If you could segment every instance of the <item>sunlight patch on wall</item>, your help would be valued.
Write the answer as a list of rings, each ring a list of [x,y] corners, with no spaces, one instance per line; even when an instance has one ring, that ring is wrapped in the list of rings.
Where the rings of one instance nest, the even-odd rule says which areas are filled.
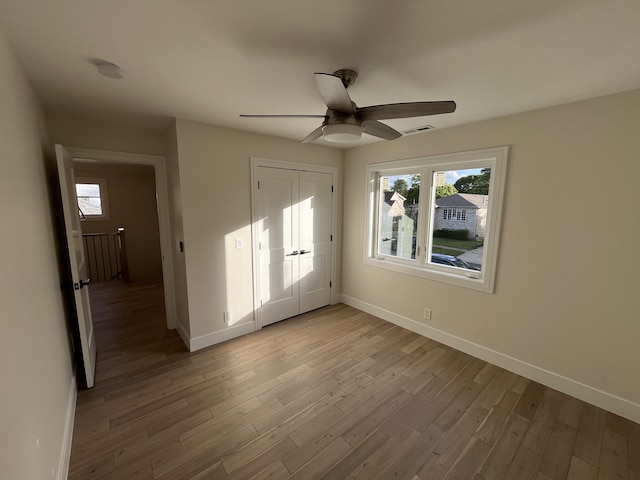
[[[253,308],[252,279],[251,250],[251,227],[248,225],[225,235],[225,253],[226,311],[230,313],[226,315],[227,326],[231,326],[254,321]]]

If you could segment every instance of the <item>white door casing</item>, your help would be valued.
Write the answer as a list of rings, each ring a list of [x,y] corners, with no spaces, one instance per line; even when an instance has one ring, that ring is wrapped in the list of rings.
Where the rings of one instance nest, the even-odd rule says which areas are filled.
[[[62,145],[56,145],[55,148],[61,195],[66,237],[67,242],[77,316],[81,353],[87,387],[93,387],[95,378],[96,352],[96,342],[92,320],[89,296],[88,281],[80,219],[75,187],[73,157]]]
[[[333,230],[334,203],[333,198],[334,172],[309,171],[313,166],[294,164],[281,165],[275,162],[254,160],[253,171],[253,223],[254,267],[255,307],[258,328],[330,304],[332,300]]]

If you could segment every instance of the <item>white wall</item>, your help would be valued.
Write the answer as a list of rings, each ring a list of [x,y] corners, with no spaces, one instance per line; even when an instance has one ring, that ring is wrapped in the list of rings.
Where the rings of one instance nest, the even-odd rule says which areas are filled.
[[[252,327],[253,313],[251,247],[251,157],[336,167],[341,178],[343,154],[341,150],[238,131],[179,119],[176,124],[184,235],[191,340],[201,347],[251,329],[242,326]],[[231,310],[231,329],[223,323],[224,310]],[[235,249],[235,238],[244,238],[245,248]],[[338,210],[343,209],[339,191]],[[342,232],[335,232],[338,239]]]
[[[640,184],[640,90],[442,130],[388,142],[364,146],[346,151],[345,164],[343,299],[408,324],[419,330],[499,361],[633,419],[640,422],[640,384],[638,380],[640,316],[637,303],[640,265],[640,224],[638,220]],[[500,146],[510,145],[495,294],[488,294],[364,265],[365,171],[367,163]],[[421,315],[425,306],[433,310],[433,320],[426,325]]]
[[[44,114],[23,73],[0,31],[0,143],[2,147],[0,185],[0,219],[3,225],[0,237],[0,297],[2,333],[0,337],[0,377],[2,381],[0,401],[0,468],[4,479],[64,479],[75,400],[75,388],[69,338],[63,306],[51,203],[49,196],[45,155],[50,160]]]

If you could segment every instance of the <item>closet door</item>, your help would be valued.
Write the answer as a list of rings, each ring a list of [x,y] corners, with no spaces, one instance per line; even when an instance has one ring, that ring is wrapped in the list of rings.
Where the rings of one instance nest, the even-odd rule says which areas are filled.
[[[256,188],[254,198],[255,225],[257,233],[259,266],[260,325],[264,326],[329,304],[331,300],[331,232],[332,178],[331,174],[262,167],[256,169]]]
[[[260,317],[263,326],[299,314],[300,310],[299,279],[299,258],[298,235],[299,229],[298,198],[299,192],[298,171],[259,167],[257,176],[258,186],[255,197],[256,203],[255,209],[259,235],[260,288],[261,310]]]
[[[299,273],[300,289],[300,314],[330,304],[331,258],[331,234],[332,176],[326,173],[306,172],[300,172],[299,219],[300,229],[299,233],[300,245],[300,269]]]

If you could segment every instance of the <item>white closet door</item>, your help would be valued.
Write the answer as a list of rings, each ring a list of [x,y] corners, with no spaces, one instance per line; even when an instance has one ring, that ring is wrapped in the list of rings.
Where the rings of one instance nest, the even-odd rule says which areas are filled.
[[[300,172],[299,191],[300,237],[300,314],[305,312],[330,304],[331,294],[330,284],[331,278],[331,234],[332,176],[326,173],[306,172]]]
[[[256,187],[254,198],[254,208],[258,247],[259,274],[260,324],[264,326],[330,304],[331,298],[331,272],[332,174],[291,170],[260,166],[256,168]]]
[[[298,238],[299,224],[298,201],[299,190],[298,185],[298,171],[259,167],[257,176],[258,186],[256,193],[256,208],[259,237],[261,318],[262,326],[300,314],[299,280],[299,257]]]

